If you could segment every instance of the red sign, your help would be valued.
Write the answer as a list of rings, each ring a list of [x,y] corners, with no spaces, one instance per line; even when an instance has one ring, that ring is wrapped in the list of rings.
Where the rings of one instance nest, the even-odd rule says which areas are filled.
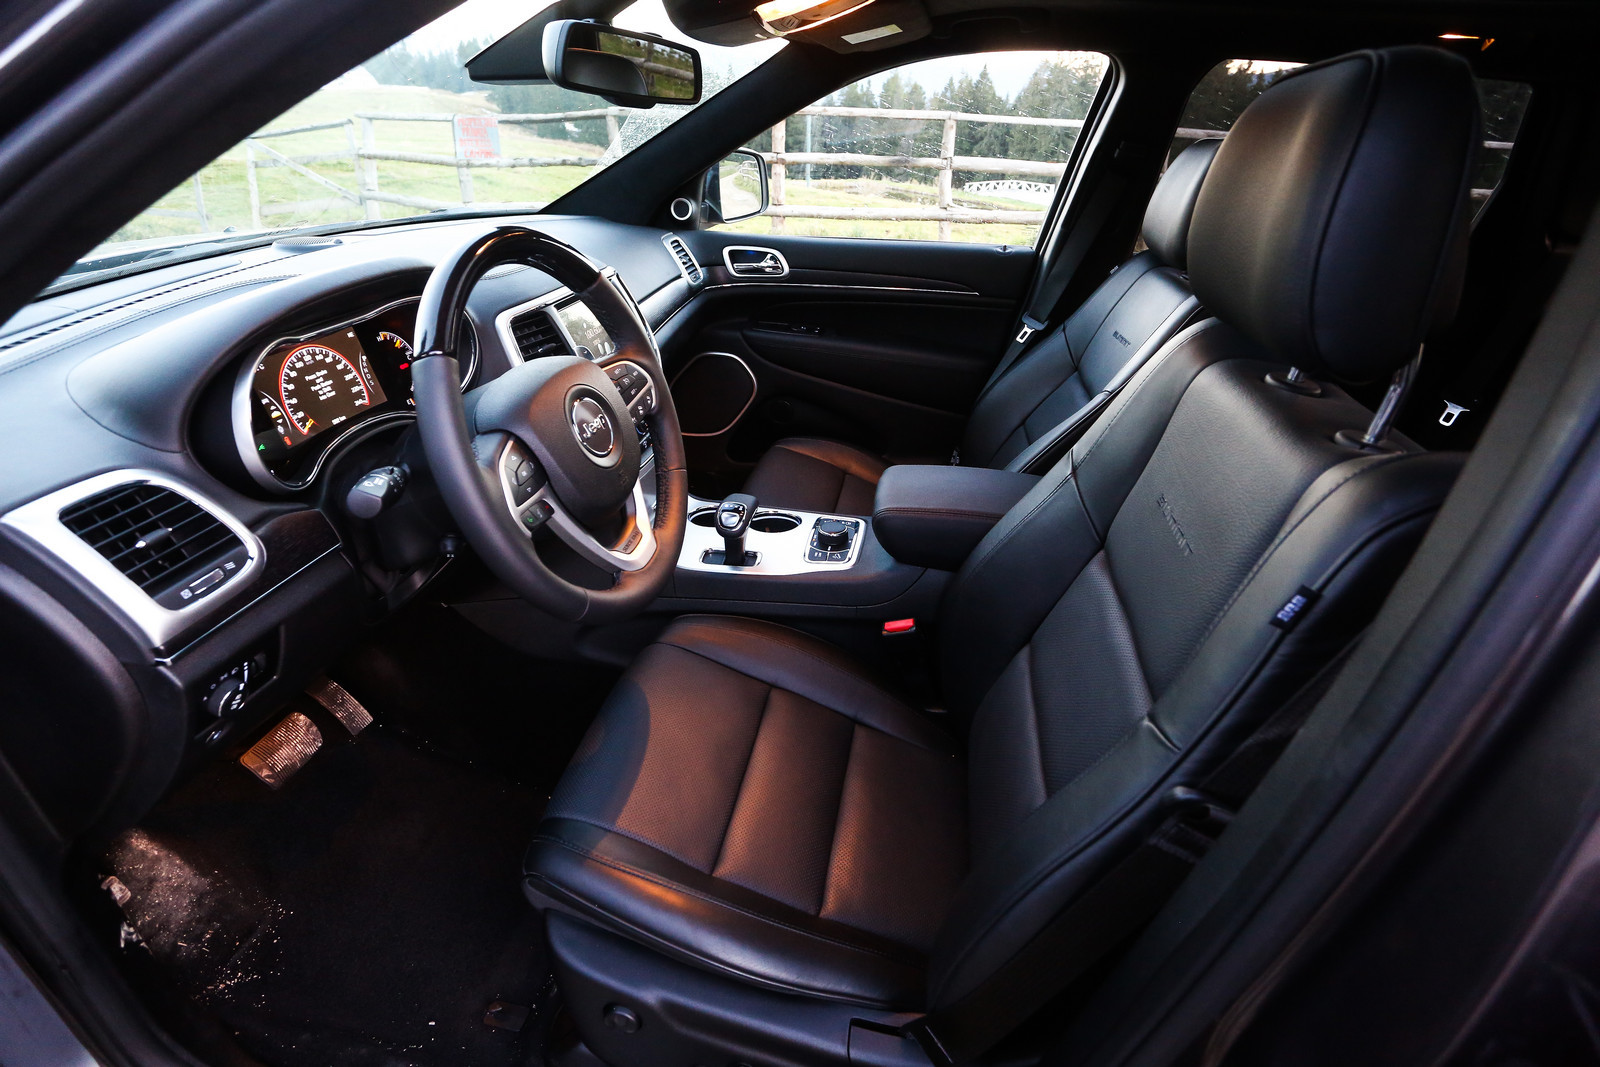
[[[497,117],[490,115],[454,115],[452,122],[456,159],[500,159],[501,151]]]

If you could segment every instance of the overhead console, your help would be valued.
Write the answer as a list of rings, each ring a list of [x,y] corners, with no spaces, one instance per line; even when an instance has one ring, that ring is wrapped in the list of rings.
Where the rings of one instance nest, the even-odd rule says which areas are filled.
[[[736,46],[765,39],[790,37],[839,52],[875,51],[923,38],[932,30],[929,15],[920,0],[746,0],[742,3],[725,0],[666,0],[666,10],[675,25],[691,38],[715,45]]]

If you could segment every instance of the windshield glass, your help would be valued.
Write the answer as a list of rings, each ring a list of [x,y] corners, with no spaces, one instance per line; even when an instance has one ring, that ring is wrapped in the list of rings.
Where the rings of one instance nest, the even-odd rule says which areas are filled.
[[[692,106],[660,105],[644,110],[612,106],[597,97],[549,85],[480,85],[467,79],[465,61],[531,16],[530,10],[498,0],[468,0],[459,7],[330,83],[194,174],[81,259],[51,290],[159,265],[224,245],[306,230],[325,230],[423,215],[494,211],[537,211],[692,111]],[[705,101],[773,55],[784,43],[774,40],[734,49],[695,43],[672,26],[659,0],[641,0],[620,13],[613,24],[689,44],[702,53]]]

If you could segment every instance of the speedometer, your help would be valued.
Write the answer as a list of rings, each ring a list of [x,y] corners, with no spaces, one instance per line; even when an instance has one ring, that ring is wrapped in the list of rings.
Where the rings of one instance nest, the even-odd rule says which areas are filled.
[[[283,363],[279,378],[279,396],[284,414],[300,434],[309,435],[342,423],[373,404],[373,394],[361,372],[350,358],[324,345],[306,344],[292,350]]]

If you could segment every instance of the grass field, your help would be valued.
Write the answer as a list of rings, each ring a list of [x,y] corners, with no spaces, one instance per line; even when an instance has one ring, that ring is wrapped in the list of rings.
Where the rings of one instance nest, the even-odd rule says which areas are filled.
[[[117,232],[110,240],[122,241],[251,228],[244,149],[237,146],[199,172],[198,181],[210,225],[201,225],[194,181],[184,183]],[[268,130],[349,119],[361,112],[494,114],[484,95],[387,85],[333,86],[322,90],[270,124]],[[322,225],[365,218],[364,209],[287,167],[257,168],[264,228]],[[928,182],[871,179],[802,181],[791,175],[786,185],[787,204],[847,207],[909,207],[936,203],[931,174]],[[591,166],[472,169],[473,200],[476,204],[549,202],[595,173]],[[349,151],[361,136],[358,122],[352,126],[272,138],[264,142],[287,156],[338,155],[338,159],[310,164],[311,171],[354,193],[362,183]],[[457,204],[462,198],[455,168],[380,160],[377,165],[379,191]],[[816,219],[783,219],[780,232],[796,235],[936,240],[939,223]],[[560,126],[523,127],[506,124],[499,129],[503,156],[531,158],[600,157],[601,147],[564,138]],[[378,151],[453,155],[449,123],[378,121],[375,132]],[[952,240],[1031,246],[1038,227],[1014,224],[957,225],[952,228]],[[1038,205],[992,197],[965,196],[957,192],[957,202],[966,207],[1038,210]],[[727,228],[737,232],[769,235],[780,220],[760,216]],[[382,218],[417,215],[422,209],[383,204]]]

